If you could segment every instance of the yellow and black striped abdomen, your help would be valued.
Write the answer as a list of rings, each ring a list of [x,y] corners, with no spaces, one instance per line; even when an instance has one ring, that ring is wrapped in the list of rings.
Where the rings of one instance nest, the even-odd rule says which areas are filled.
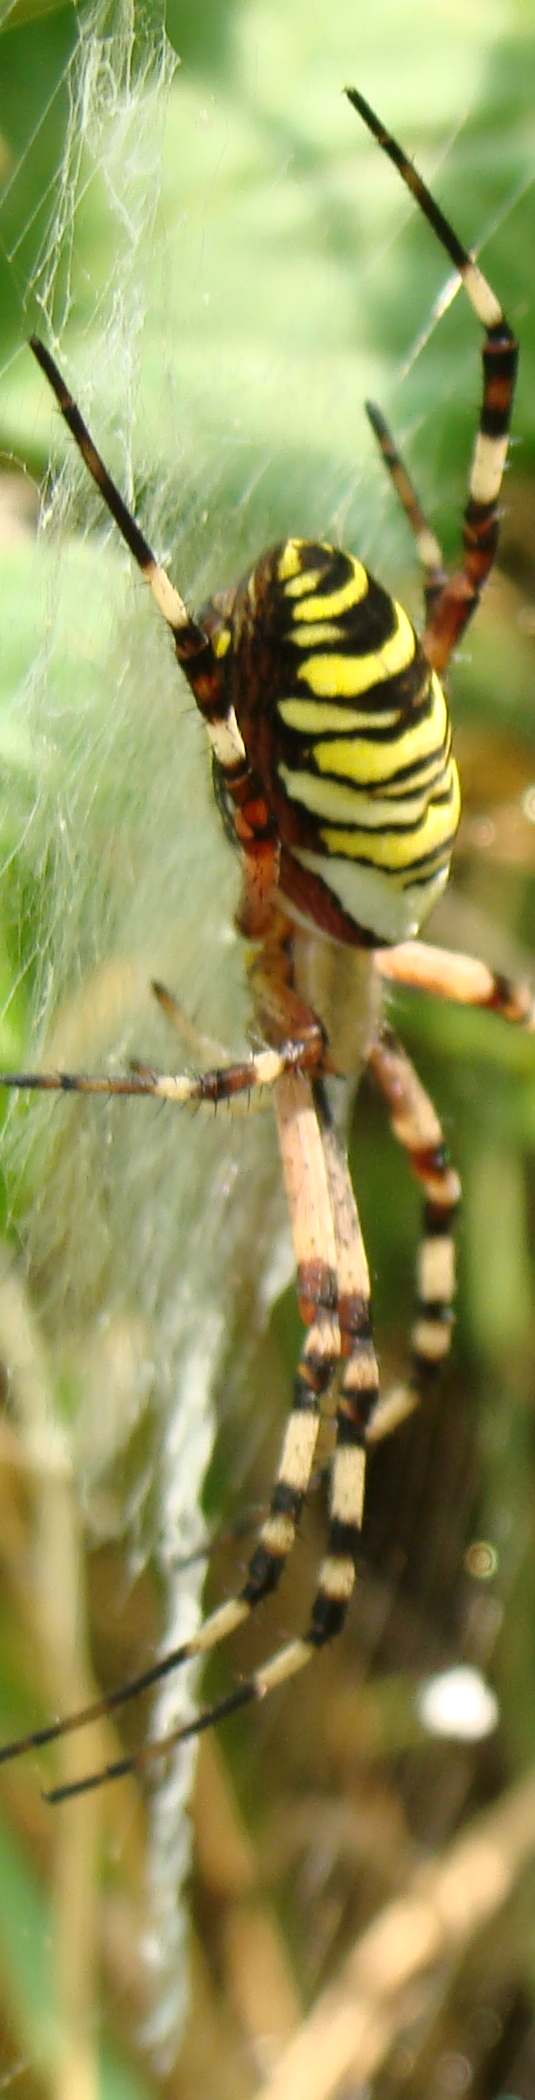
[[[313,924],[345,941],[395,942],[415,934],[445,884],[459,816],[459,791],[446,701],[439,680],[430,669],[409,618],[353,556],[323,544],[289,540],[265,555],[236,595],[230,651],[234,702],[248,757],[260,779],[282,840],[281,887],[290,904]]]

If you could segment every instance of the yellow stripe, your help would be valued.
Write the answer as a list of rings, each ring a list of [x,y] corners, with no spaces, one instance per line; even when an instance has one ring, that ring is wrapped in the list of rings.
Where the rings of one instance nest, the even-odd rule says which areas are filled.
[[[302,698],[291,695],[280,699],[276,704],[283,723],[303,734],[327,733],[340,729],[348,733],[354,730],[373,731],[376,727],[391,728],[400,723],[400,734],[406,734],[399,706],[381,712],[379,718],[373,700],[368,709],[351,708],[347,703],[327,699]],[[434,724],[433,733],[437,742],[443,734],[443,723],[449,720],[443,692],[437,674],[432,673],[431,690],[433,706],[429,720]],[[409,715],[407,728],[411,725]],[[439,710],[435,716],[435,706]]]
[[[370,730],[377,722],[377,710],[358,710],[345,705],[292,697],[278,700],[277,709],[283,722],[298,732],[316,734],[322,731],[347,730]],[[394,727],[399,718],[399,708],[382,713],[380,719],[382,727]]]
[[[436,768],[431,784],[432,792],[423,790],[418,799],[404,797],[402,790],[388,802],[384,796],[371,795],[365,789],[360,792],[337,783],[318,780],[310,772],[294,773],[282,765],[278,769],[290,799],[296,800],[313,814],[324,820],[339,824],[349,824],[357,830],[359,822],[364,832],[387,830],[395,823],[405,823],[413,839],[425,821],[427,810],[437,794],[447,793],[451,785],[451,769],[444,767]],[[448,831],[451,826],[451,805],[448,807]]]
[[[360,602],[368,595],[369,584],[366,570],[362,564],[351,558],[351,575],[344,585],[328,594],[317,594],[303,599],[293,610],[293,617],[296,622],[303,620],[320,621],[336,617]],[[295,586],[289,585],[287,595],[293,595]]]
[[[224,627],[212,637],[212,646],[214,654],[219,658],[224,656],[227,652],[231,644],[232,638],[231,629]]]
[[[457,825],[460,809],[460,797],[456,767],[452,765],[449,784],[450,797],[446,803],[430,803],[424,820],[414,830],[393,836],[374,836],[355,827],[345,831],[321,827],[321,840],[328,854],[343,856],[351,860],[362,858],[376,866],[396,872],[401,871],[415,861],[441,848],[451,837]]]
[[[294,580],[284,584],[284,596],[293,600],[314,592],[324,572],[319,566],[314,567],[310,566],[305,570],[301,570]],[[292,605],[292,617],[295,617],[295,610]]]
[[[319,772],[324,775],[337,776],[358,786],[386,783],[401,767],[428,759],[435,748],[445,745],[448,726],[446,703],[440,685],[436,680],[431,713],[412,726],[408,726],[389,744],[344,737],[326,741],[320,740],[313,745],[313,757]]]
[[[344,555],[344,561],[350,566],[350,573],[346,582],[326,596],[316,592],[315,587],[325,575],[325,565],[310,564],[303,569],[302,558],[309,550],[309,542],[293,539],[286,542],[278,563],[277,579],[284,586],[285,596],[304,602],[292,608],[294,620],[326,621],[348,610],[367,596],[369,588],[369,578],[364,565],[352,556]],[[335,563],[338,559],[338,551],[328,543],[322,543],[323,551]]]
[[[301,561],[301,550],[306,543],[299,539],[288,539],[285,544],[278,563],[278,580],[283,583],[302,574]]]
[[[396,675],[407,668],[414,659],[417,643],[412,625],[405,611],[397,602],[393,601],[397,622],[394,634],[386,641],[381,649],[362,656],[352,655],[348,656],[314,655],[298,671],[299,680],[320,696],[325,697],[340,695],[355,696]]]
[[[328,642],[342,642],[344,638],[344,632],[341,626],[333,621],[327,624],[320,625],[320,615],[316,621],[311,621],[293,634],[291,638],[294,645],[300,648],[316,648],[321,649]],[[306,601],[308,606],[317,608],[319,603],[318,599],[312,598]],[[296,608],[293,617],[297,617]]]
[[[355,827],[360,823],[367,832],[386,830],[394,824],[401,823],[410,827],[413,836],[425,818],[430,799],[429,788],[409,800],[400,788],[398,795],[388,800],[382,795],[370,795],[366,788],[359,792],[335,783],[319,781],[310,773],[294,774],[281,765],[279,771],[290,799],[298,801],[312,813],[327,821],[350,824]],[[436,792],[442,792],[448,784],[445,768],[435,769],[432,784]]]

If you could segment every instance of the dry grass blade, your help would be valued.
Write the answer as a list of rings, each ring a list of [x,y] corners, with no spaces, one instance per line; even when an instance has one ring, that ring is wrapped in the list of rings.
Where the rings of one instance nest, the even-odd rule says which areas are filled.
[[[344,2079],[357,2077],[361,2089],[377,2072],[405,2025],[410,1995],[416,1982],[438,1964],[456,1962],[479,1932],[501,1910],[535,1852],[535,1778],[533,1774],[503,1797],[498,1806],[474,1820],[469,1829],[432,1864],[417,1868],[403,1895],[384,1907],[345,1962],[338,1982],[325,1991],[281,2058],[273,2077],[259,2088],[254,2100],[334,2100]]]

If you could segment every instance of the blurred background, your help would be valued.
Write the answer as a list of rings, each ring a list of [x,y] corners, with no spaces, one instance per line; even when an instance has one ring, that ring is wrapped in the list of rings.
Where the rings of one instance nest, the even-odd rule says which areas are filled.
[[[526,0],[462,9],[455,0],[378,0],[374,10],[237,0],[186,4],[44,6],[5,6],[0,45],[0,703],[0,1066],[108,1069],[137,1054],[168,1068],[243,1052],[249,1026],[242,953],[232,929],[237,873],[213,807],[204,735],[151,606],[90,485],[26,344],[33,329],[49,342],[143,528],[194,608],[288,531],[333,538],[355,549],[418,617],[415,554],[361,412],[367,394],[387,413],[448,556],[455,552],[480,392],[478,332],[411,200],[340,94],[354,81],[404,143],[501,296],[523,350],[498,566],[450,681],[465,804],[453,880],[430,936],[524,975],[533,949],[535,847],[534,638],[535,305],[533,291],[535,17]],[[535,1091],[532,1043],[501,1023],[402,994],[391,1013],[434,1099],[463,1182],[456,1337],[441,1396],[371,1460],[360,1587],[344,1639],[300,1680],[153,1776],[52,1812],[40,1789],[136,1744],[219,1692],[304,1620],[322,1537],[321,1496],[313,1498],[281,1597],[198,1681],[169,1683],[156,1705],[0,1770],[0,2080],[19,2095],[184,2100],[327,2100],[531,2100],[535,2080],[533,1243]],[[234,1590],[248,1544],[220,1534],[267,1498],[300,1338],[271,1112],[170,1117],[152,1105],[10,1098],[4,1109],[0,1275],[0,1663],[2,1739],[20,1734],[141,1668],[194,1625],[202,1583],[211,1601]],[[360,1091],[351,1150],[371,1265],[383,1384],[404,1372],[419,1204],[371,1092]],[[152,975],[173,986],[186,1018],[180,1044],[152,1005]]]

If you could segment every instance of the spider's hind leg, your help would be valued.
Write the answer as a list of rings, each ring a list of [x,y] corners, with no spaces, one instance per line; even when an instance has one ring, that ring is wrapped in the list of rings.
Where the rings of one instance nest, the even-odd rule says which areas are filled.
[[[440,1124],[434,1108],[405,1051],[391,1029],[385,1024],[370,1053],[369,1066],[387,1106],[392,1130],[407,1156],[412,1170],[424,1193],[423,1228],[418,1255],[416,1315],[411,1336],[411,1368],[407,1380],[385,1395],[381,1401],[369,1430],[373,1442],[391,1433],[426,1397],[450,1349],[455,1283],[455,1256],[452,1230],[461,1195],[460,1179],[450,1164]]]
[[[337,1383],[336,1442],[330,1468],[327,1549],[322,1563],[306,1641],[309,1647],[320,1647],[341,1631],[355,1584],[363,1514],[367,1441],[378,1403],[379,1377],[372,1330],[369,1272],[356,1201],[346,1156],[338,1140],[323,1079],[316,1080],[313,1087],[314,1103],[321,1133],[334,1222],[336,1247],[337,1310],[340,1332],[340,1364]]]
[[[294,1395],[267,1517],[260,1528],[243,1585],[236,1595],[210,1614],[191,1641],[152,1669],[151,1681],[195,1654],[206,1653],[235,1630],[277,1583],[293,1544],[302,1507],[309,1488],[319,1426],[320,1404],[338,1373],[337,1438],[330,1474],[330,1505],[327,1544],[307,1629],[274,1651],[244,1680],[191,1721],[131,1755],[52,1792],[53,1801],[87,1791],[134,1769],[142,1771],[177,1743],[198,1734],[250,1702],[257,1701],[301,1670],[319,1648],[341,1631],[354,1585],[362,1515],[367,1425],[377,1397],[377,1366],[371,1337],[368,1271],[349,1174],[331,1124],[323,1085],[302,1074],[285,1073],[274,1090],[279,1138],[297,1265],[300,1308],[306,1331],[294,1386]]]

